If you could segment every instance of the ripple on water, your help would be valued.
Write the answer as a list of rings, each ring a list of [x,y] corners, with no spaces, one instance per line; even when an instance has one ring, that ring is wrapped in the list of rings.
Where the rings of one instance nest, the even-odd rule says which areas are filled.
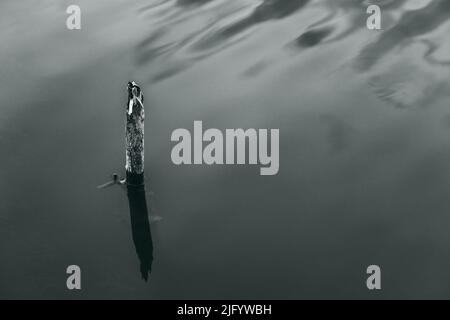
[[[401,17],[394,27],[381,33],[378,39],[374,42],[364,47],[359,54],[356,60],[356,65],[359,71],[366,71],[370,69],[379,61],[385,58],[385,56],[396,48],[406,43],[405,42],[413,40],[420,36],[427,34],[437,29],[442,25],[447,22],[450,17],[450,1],[446,0],[437,0],[422,8],[411,11],[406,11]]]
[[[388,73],[383,74],[375,68],[381,62],[393,60],[388,53],[398,53],[413,43],[420,42],[426,47],[422,60],[430,65],[445,67],[450,66],[450,60],[436,58],[445,39],[428,38],[427,35],[445,24],[450,16],[450,0],[418,1],[411,7],[411,2],[404,0],[388,0],[379,2],[383,15],[383,30],[377,33],[375,40],[368,43],[360,40],[368,35],[365,26],[367,15],[365,8],[371,1],[349,0],[326,0],[315,2],[308,0],[265,0],[261,2],[250,0],[241,1],[203,0],[163,0],[141,8],[141,12],[152,17],[152,32],[136,46],[136,61],[139,66],[153,65],[148,69],[148,79],[153,83],[165,80],[176,75],[203,60],[236,45],[248,42],[258,34],[268,30],[253,27],[275,20],[287,25],[283,20],[307,7],[319,8],[321,15],[308,25],[304,25],[303,19],[299,18],[297,24],[291,22],[292,27],[304,30],[296,37],[291,38],[292,46],[301,49],[314,48],[319,51],[322,45],[336,44],[351,37],[355,37],[357,45],[352,49],[356,56],[352,63],[357,73],[364,73],[372,70],[378,73],[368,77],[369,84],[380,98],[399,107],[411,106],[422,100],[421,96],[427,95],[426,81],[402,79],[397,83],[389,80],[390,86],[382,85],[381,79],[391,78]],[[274,61],[270,54],[253,61],[243,68],[240,74],[246,77],[255,77],[268,67],[268,61]],[[418,79],[427,74],[418,72]],[[300,59],[292,63],[303,63]]]
[[[186,0],[180,0],[173,2],[162,1],[155,5],[143,8],[142,12],[148,14],[158,12],[164,5],[164,13],[167,17],[154,25],[155,31],[137,45],[137,63],[141,66],[158,60],[159,65],[150,77],[152,82],[160,81],[175,75],[198,61],[220,52],[247,39],[251,34],[252,27],[270,20],[278,20],[294,14],[311,0],[265,0],[260,3],[256,1],[244,1],[240,3],[226,1]],[[187,10],[178,10],[177,6],[188,6]],[[171,67],[172,62],[183,67]],[[202,6],[207,3],[214,3],[214,6]],[[161,63],[161,59],[168,63]]]

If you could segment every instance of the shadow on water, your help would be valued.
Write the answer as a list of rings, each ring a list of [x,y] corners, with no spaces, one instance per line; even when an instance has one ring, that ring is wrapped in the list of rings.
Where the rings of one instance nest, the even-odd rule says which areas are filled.
[[[140,269],[142,277],[146,282],[151,271],[151,267],[153,259],[153,247],[146,199],[145,187],[141,186],[137,187],[133,186],[128,186],[127,191],[130,213],[132,236],[135,247],[140,263]]]

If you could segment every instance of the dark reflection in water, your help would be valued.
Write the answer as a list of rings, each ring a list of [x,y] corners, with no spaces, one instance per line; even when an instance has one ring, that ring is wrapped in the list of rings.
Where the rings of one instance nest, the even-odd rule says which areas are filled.
[[[213,0],[178,0],[177,3],[177,4],[182,5],[193,5],[204,4]]]
[[[309,2],[309,0],[265,0],[256,8],[254,12],[251,16],[255,21],[262,22],[271,19],[285,18],[288,15],[292,14],[299,9]]]
[[[335,18],[340,18],[339,15],[343,13],[349,21],[348,22],[348,26],[336,36],[328,41],[331,42],[341,40],[351,35],[360,30],[362,26],[365,26],[367,17],[366,10],[367,6],[372,3],[370,1],[352,0],[327,0],[326,5],[330,11],[330,12],[327,16],[311,25],[310,28],[332,21]],[[375,3],[381,8],[383,24],[385,27],[392,18],[391,11],[402,7],[407,0],[389,0],[379,3]]]
[[[426,45],[427,49],[424,55],[424,59],[431,65],[446,66],[450,66],[450,60],[440,60],[434,57],[433,55],[440,47],[438,44],[426,39],[423,39],[422,42],[425,46]]]
[[[255,9],[250,15],[240,20],[209,36],[205,39],[197,44],[196,49],[204,49],[215,45],[219,42],[236,35],[259,23],[274,19],[281,19],[294,13],[309,2],[309,0],[265,0],[258,6]]]
[[[153,246],[148,216],[148,212],[145,194],[145,186],[127,186],[127,192],[130,212],[132,235],[133,240],[140,263],[140,270],[143,278],[146,282],[150,273],[153,259]]]
[[[312,47],[318,44],[332,32],[332,28],[323,28],[321,29],[311,30],[303,34],[299,37],[297,38],[296,42],[298,46],[303,47]]]
[[[255,26],[271,20],[280,20],[294,14],[310,2],[309,0],[265,0],[258,4],[247,14],[243,15],[239,14],[243,9],[248,8],[248,4],[235,5],[222,3],[217,11],[202,7],[203,11],[219,15],[214,19],[207,20],[202,23],[195,22],[195,5],[199,6],[214,1],[208,0],[180,0],[175,3],[180,6],[186,6],[190,8],[171,14],[167,12],[167,18],[162,24],[156,24],[156,30],[138,45],[137,64],[144,65],[150,63],[157,58],[162,61],[157,69],[153,69],[149,78],[150,83],[160,82],[174,76],[191,67],[196,63],[246,40],[249,35],[246,31]],[[181,25],[186,23],[190,19],[194,21],[187,29],[180,32],[180,37],[175,40],[163,40]],[[156,19],[163,12],[171,11],[164,7],[155,17]],[[142,9],[144,13],[153,11],[154,7]]]
[[[394,27],[382,33],[379,39],[375,42],[365,47],[358,56],[357,65],[360,71],[364,71],[368,70],[388,53],[398,46],[405,44],[405,41],[413,39],[413,38],[435,30],[448,20],[450,16],[450,1],[446,0],[433,1],[425,7],[417,10],[410,11],[405,13]],[[428,51],[436,51],[433,44]]]
[[[354,35],[365,28],[367,17],[366,9],[371,1],[349,0],[327,0],[315,3],[308,0],[264,0],[245,15],[237,14],[249,6],[238,7],[222,3],[217,5],[217,9],[201,7],[205,14],[216,14],[216,20],[211,19],[195,22],[186,29],[180,28],[179,36],[174,37],[169,36],[195,16],[196,7],[215,1],[207,0],[179,0],[175,3],[180,6],[194,5],[189,10],[177,11],[167,17],[164,22],[156,25],[156,30],[144,39],[138,48],[137,62],[142,66],[159,57],[159,68],[154,68],[149,78],[152,83],[160,82],[176,75],[190,68],[197,62],[203,60],[232,46],[236,46],[241,42],[245,42],[250,35],[246,31],[255,26],[273,20],[280,20],[298,13],[300,9],[315,6],[322,6],[325,14],[308,25],[306,29],[293,42],[296,47],[307,48],[334,43]],[[368,70],[396,47],[407,45],[411,42],[420,42],[426,46],[424,58],[429,64],[447,66],[450,62],[434,58],[433,54],[440,48],[440,44],[430,39],[416,39],[416,37],[436,29],[449,19],[450,1],[444,0],[435,0],[420,9],[406,10],[397,19],[398,13],[409,2],[405,0],[388,0],[378,3],[382,11],[383,28],[378,39],[362,47],[355,61],[356,69],[361,72]],[[172,40],[167,40],[166,35]]]

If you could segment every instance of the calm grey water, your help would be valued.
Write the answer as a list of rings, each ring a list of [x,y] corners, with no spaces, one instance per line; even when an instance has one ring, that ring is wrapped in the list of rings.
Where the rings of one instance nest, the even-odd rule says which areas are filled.
[[[287,298],[450,298],[450,0],[378,0],[382,8],[382,31],[369,31],[365,26],[367,1],[347,0],[183,0],[173,1],[77,0],[82,9],[82,31],[70,31],[65,28],[67,1],[3,0],[0,4],[0,212],[0,298],[76,299],[111,298],[143,299],[194,298]],[[260,176],[257,166],[173,166],[170,157],[172,131],[177,128],[192,128],[194,120],[202,120],[205,128],[280,128],[280,170],[277,176]],[[135,79],[144,90],[146,109],[146,168],[149,214],[164,219],[151,226],[154,250],[153,268],[148,284],[142,280],[132,239],[127,195],[121,188],[97,189],[114,171],[124,175],[124,107],[126,100],[126,82]],[[382,291],[370,293],[366,288],[366,267],[372,263],[382,266]],[[66,290],[66,266],[76,264],[82,268],[82,291]]]

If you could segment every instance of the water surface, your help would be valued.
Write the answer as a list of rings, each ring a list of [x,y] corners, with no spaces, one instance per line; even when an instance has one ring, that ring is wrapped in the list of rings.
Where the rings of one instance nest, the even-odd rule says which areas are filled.
[[[450,1],[385,0],[381,2],[383,31],[370,31],[365,28],[367,0],[233,0],[77,1],[82,9],[82,31],[69,31],[65,27],[67,1],[4,1],[0,4],[0,38],[2,42],[0,88],[0,298],[90,298],[162,299],[167,298],[297,299],[306,298],[450,298],[450,217],[450,94]],[[205,128],[280,128],[280,170],[277,176],[260,176],[257,166],[174,166],[170,159],[172,131],[177,128],[192,128],[194,120],[202,120]],[[146,181],[149,215],[164,218],[151,226],[154,256],[149,282],[143,282],[131,232],[130,209],[126,193],[120,188],[96,189],[113,172],[124,173],[123,126],[127,81],[138,81],[146,97]],[[382,292],[369,292],[365,286],[365,268],[372,263],[382,266]],[[66,290],[66,266],[77,263],[82,269],[82,291],[74,292]]]

